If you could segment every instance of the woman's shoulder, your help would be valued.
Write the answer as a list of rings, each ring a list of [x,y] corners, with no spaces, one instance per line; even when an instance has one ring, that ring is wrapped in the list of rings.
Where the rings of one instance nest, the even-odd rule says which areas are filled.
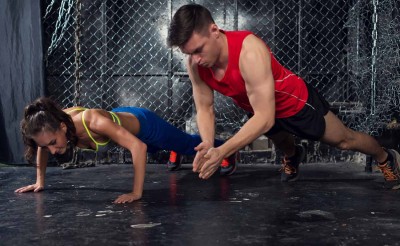
[[[77,112],[78,113],[83,112],[86,114],[84,115],[93,114],[102,114],[107,113],[107,111],[103,109],[97,108],[88,108],[80,106],[75,106],[71,107],[63,109],[64,112],[69,113]]]
[[[107,116],[107,111],[106,111],[102,109],[92,108],[92,109],[79,106],[73,106],[75,107],[71,107],[63,109],[64,112],[68,114],[74,119],[76,118],[77,120],[81,118],[85,120],[86,121],[91,121],[92,118],[96,119],[96,117]]]
[[[79,106],[72,106],[74,107],[64,108],[63,110],[64,112],[70,114],[68,113],[78,112],[76,113],[82,112],[86,110],[87,110],[87,108]]]

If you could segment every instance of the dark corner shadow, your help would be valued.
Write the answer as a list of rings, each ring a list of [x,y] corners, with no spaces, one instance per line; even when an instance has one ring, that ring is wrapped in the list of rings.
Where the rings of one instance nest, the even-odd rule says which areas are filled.
[[[0,162],[9,162],[11,158],[10,154],[11,152],[11,148],[10,150],[8,135],[7,137],[6,130],[5,121],[3,111],[3,106],[1,100],[0,101],[0,139],[2,139],[0,143]]]

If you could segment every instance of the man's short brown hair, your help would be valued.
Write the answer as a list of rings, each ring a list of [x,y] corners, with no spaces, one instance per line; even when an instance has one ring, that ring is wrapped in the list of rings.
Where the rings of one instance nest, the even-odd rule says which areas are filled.
[[[168,32],[167,43],[169,47],[180,47],[184,45],[190,38],[194,32],[202,32],[210,24],[215,23],[210,12],[208,9],[201,5],[195,4],[188,4],[180,7],[174,15],[170,24]]]

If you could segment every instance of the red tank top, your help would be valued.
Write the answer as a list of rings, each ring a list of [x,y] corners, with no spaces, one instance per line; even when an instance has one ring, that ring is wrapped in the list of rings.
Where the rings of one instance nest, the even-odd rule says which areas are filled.
[[[223,78],[220,80],[215,79],[212,69],[198,66],[199,75],[201,79],[213,89],[226,96],[230,96],[238,106],[249,112],[253,112],[246,92],[245,83],[241,75],[239,67],[239,59],[243,41],[247,36],[254,33],[247,31],[222,31],[227,37],[229,57],[228,65]],[[268,46],[267,47],[271,55],[271,64],[273,76],[275,83],[275,105],[276,109],[275,116],[277,118],[286,118],[292,116],[301,110],[304,106],[308,97],[308,93],[305,82],[299,77],[289,70],[283,67],[276,59],[270,50]]]

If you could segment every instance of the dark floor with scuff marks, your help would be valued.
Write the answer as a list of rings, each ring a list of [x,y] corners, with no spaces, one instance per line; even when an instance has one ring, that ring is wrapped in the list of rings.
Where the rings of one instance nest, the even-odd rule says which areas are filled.
[[[385,190],[381,187],[383,179],[380,173],[366,173],[360,164],[334,163],[329,164],[306,164],[301,166],[301,178],[295,183],[280,183],[278,170],[279,166],[270,164],[248,165],[239,165],[238,171],[232,177],[220,177],[216,175],[207,181],[198,179],[187,164],[179,172],[167,172],[165,165],[148,165],[144,194],[142,200],[130,204],[116,205],[111,203],[118,195],[130,191],[132,184],[132,165],[107,165],[88,168],[64,170],[57,167],[48,168],[45,192],[18,194],[13,192],[16,188],[33,183],[35,179],[35,169],[30,167],[0,167],[0,245],[203,245],[400,245],[400,191]]]

